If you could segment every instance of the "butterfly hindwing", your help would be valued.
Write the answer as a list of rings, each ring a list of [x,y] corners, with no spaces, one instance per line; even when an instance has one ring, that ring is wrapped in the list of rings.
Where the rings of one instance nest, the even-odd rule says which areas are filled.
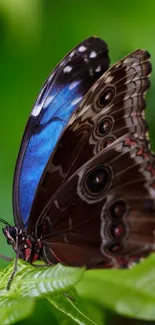
[[[51,156],[44,172],[38,188],[32,209],[33,218],[30,218],[29,229],[32,229],[39,216],[44,213],[44,209],[48,203],[54,199],[56,192],[60,190],[62,185],[85,163],[100,152],[105,150],[106,147],[117,139],[125,134],[131,133],[137,138],[144,140],[147,144],[147,124],[144,116],[145,102],[144,95],[149,86],[149,77],[151,70],[150,56],[146,50],[138,50],[133,52],[110,68],[92,87],[88,92],[79,106],[73,114],[58,143],[52,156]]]
[[[40,224],[42,229],[42,240],[44,244],[44,259],[49,263],[53,263],[55,259],[69,265],[86,265],[90,267],[100,266],[101,267],[111,266],[116,267],[121,265],[128,266],[131,258],[135,259],[146,255],[154,249],[154,236],[155,222],[154,218],[155,208],[155,160],[146,143],[141,140],[129,134],[120,138],[83,165],[79,170],[66,181],[51,203],[47,206],[41,219],[38,219],[36,226],[36,231],[40,232]]]
[[[16,166],[14,178],[13,199],[14,212],[16,225],[20,227],[26,226],[34,196],[42,174],[47,162],[53,151],[58,140],[72,113],[80,102],[85,94],[96,80],[108,69],[109,65],[108,51],[106,43],[98,38],[92,37],[84,41],[72,50],[59,64],[47,80],[36,102],[29,118],[23,138]]]

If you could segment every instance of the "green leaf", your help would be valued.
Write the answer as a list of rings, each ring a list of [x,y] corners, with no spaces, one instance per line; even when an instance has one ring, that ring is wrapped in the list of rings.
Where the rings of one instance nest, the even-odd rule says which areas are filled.
[[[93,270],[85,272],[85,273],[82,279],[76,286],[78,292],[81,296],[85,297],[90,298],[101,304],[102,306],[107,307],[120,314],[131,317],[149,320],[155,320],[155,256],[153,253],[149,258],[145,259],[145,261],[128,270]]]
[[[90,319],[94,321],[98,324],[104,325],[102,324],[108,324],[106,323],[107,315],[106,317],[107,310],[106,312],[104,308],[103,310],[103,307],[90,299],[88,299],[80,297],[80,301],[81,301],[84,308],[84,310],[86,310],[88,315]]]
[[[35,300],[34,298],[40,298],[49,296],[49,294],[55,294],[63,290],[66,290],[76,283],[81,277],[85,269],[66,267],[59,264],[53,267],[40,267],[38,268],[20,260],[18,262],[18,270],[14,277],[9,291],[6,289],[8,281],[12,272],[14,268],[14,263],[11,263],[4,271],[0,273],[0,319],[1,323],[6,324],[11,324],[19,320],[30,317],[33,311]],[[64,297],[62,292],[62,297]]]
[[[35,307],[33,310],[33,314],[25,319],[20,321],[18,321],[18,325],[41,325],[46,324],[57,325],[61,325],[60,321],[59,323],[60,317],[61,316],[59,314],[57,318],[54,313],[55,311],[55,307],[51,308],[51,304],[49,303],[47,299],[43,298],[44,299],[35,299]],[[58,313],[60,314],[60,312]]]
[[[10,290],[6,294],[10,296],[14,295],[15,291],[23,297],[27,296],[32,297],[41,297],[49,295],[49,294],[64,290],[74,285],[78,282],[82,275],[85,269],[80,268],[66,267],[60,264],[55,265],[57,266],[45,267],[35,267],[23,261],[19,260],[18,263],[18,271],[15,275],[11,284]],[[11,263],[11,265],[1,273],[0,288],[5,290],[10,276],[13,270],[14,264],[15,263]]]
[[[34,308],[35,302],[35,300],[34,299],[26,298],[22,298],[14,299],[1,297],[0,300],[0,323],[4,325],[14,324],[16,322],[25,318],[29,317],[32,313]]]
[[[87,316],[85,311],[84,310],[78,295],[77,294],[76,290],[73,288],[66,292],[59,294],[58,294],[51,297],[48,297],[48,299],[52,305],[53,305],[62,312],[70,317],[75,323],[85,325],[97,325],[100,323],[97,323],[92,320]]]

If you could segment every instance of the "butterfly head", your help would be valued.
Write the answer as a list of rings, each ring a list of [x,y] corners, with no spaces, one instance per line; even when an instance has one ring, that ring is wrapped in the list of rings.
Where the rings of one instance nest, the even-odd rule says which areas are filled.
[[[6,225],[6,226],[7,227],[3,228],[3,232],[7,240],[7,243],[12,246],[14,250],[18,255],[19,252],[19,257],[24,260],[29,262],[32,263],[36,260],[37,260],[39,255],[42,248],[41,242],[39,240],[34,234],[28,235],[25,230],[26,229],[19,229],[16,227]]]
[[[16,247],[16,239],[18,235],[19,230],[15,227],[9,226],[7,225],[6,227],[2,229],[4,234],[7,239],[7,243],[10,245],[12,245],[15,251],[17,250]]]

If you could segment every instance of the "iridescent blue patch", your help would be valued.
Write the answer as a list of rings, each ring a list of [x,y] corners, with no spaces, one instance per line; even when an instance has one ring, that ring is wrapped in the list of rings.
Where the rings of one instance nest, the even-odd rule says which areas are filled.
[[[64,129],[72,114],[80,104],[84,96],[97,79],[108,69],[109,65],[108,50],[105,42],[97,38],[91,37],[80,44],[71,51],[59,64],[47,80],[43,87],[37,100],[27,124],[21,145],[19,155],[17,161],[14,178],[13,201],[14,212],[16,225],[23,227],[27,227],[27,222],[29,218],[32,205],[41,177],[48,161]]]

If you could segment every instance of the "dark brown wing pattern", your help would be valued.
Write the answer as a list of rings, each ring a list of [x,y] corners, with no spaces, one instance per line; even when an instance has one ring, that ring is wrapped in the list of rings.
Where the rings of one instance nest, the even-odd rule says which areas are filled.
[[[56,198],[48,208],[44,216],[43,221],[46,231],[46,236],[43,237],[44,249],[44,255],[47,259],[47,262],[52,262],[52,250],[59,260],[71,265],[84,264],[93,267],[98,264],[102,267],[106,265],[118,266],[122,257],[122,265],[128,265],[131,259],[143,256],[154,250],[155,234],[155,169],[154,158],[144,143],[130,135],[122,137],[102,152],[98,154],[78,170],[63,186],[60,192]]]
[[[43,247],[43,259],[50,263],[61,262],[72,265],[88,265],[88,267],[102,266],[113,266],[128,265],[132,257],[137,258],[148,254],[154,247],[154,231],[155,227],[154,214],[154,178],[155,172],[154,159],[150,151],[147,135],[147,124],[144,117],[145,100],[144,99],[145,93],[149,86],[149,75],[151,71],[150,56],[145,50],[137,50],[127,56],[112,67],[99,79],[87,94],[82,103],[73,115],[61,137],[55,151],[51,157],[40,182],[32,208],[33,218],[29,218],[28,232],[32,231],[38,218],[36,230],[38,236],[42,237]]]

